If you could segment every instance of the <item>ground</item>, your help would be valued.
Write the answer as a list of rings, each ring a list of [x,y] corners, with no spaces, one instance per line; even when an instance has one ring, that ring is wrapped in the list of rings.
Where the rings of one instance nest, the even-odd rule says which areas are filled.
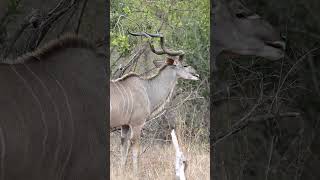
[[[139,173],[139,180],[165,180],[174,179],[175,174],[174,169],[175,155],[175,151],[173,145],[170,141],[165,142],[160,140],[152,140],[144,138],[143,143],[141,150],[140,160],[139,165],[140,168]],[[204,143],[195,143],[185,140],[179,139],[179,133],[178,135],[179,143],[182,150],[187,160],[187,164],[186,175],[188,180],[210,180],[210,175],[209,171],[210,165],[209,145]],[[111,180],[129,180],[134,179],[132,170],[132,166],[131,155],[128,159],[128,162],[125,170],[123,172],[120,166],[121,155],[120,150],[120,137],[119,133],[112,133],[110,136],[110,164]]]

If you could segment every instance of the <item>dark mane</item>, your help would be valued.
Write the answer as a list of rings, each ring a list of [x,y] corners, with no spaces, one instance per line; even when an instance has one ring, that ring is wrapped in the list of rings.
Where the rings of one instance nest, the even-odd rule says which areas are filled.
[[[67,48],[82,48],[90,50],[97,52],[97,50],[94,44],[86,40],[82,37],[78,35],[74,34],[66,34],[54,40],[49,41],[49,42],[42,47],[18,57],[14,60],[6,60],[1,63],[10,64],[16,64],[23,63],[36,60],[42,60],[57,52],[61,51]]]

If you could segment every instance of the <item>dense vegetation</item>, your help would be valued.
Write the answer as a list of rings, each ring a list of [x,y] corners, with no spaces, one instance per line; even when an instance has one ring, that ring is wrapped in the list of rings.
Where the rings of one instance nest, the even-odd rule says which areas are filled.
[[[230,85],[228,92],[218,93],[213,98],[215,105],[215,120],[225,122],[233,133],[223,140],[229,150],[224,152],[224,158],[225,176],[229,179],[291,179],[303,179],[314,180],[319,179],[320,174],[318,169],[320,162],[319,140],[320,100],[319,82],[320,76],[319,72],[320,66],[319,62],[320,24],[319,1],[315,0],[301,1],[247,0],[245,5],[263,17],[286,36],[286,57],[278,61],[271,61],[261,58],[245,57],[223,60],[221,68],[224,73],[221,77]]]
[[[177,90],[177,96],[174,100],[178,103],[184,102],[183,107],[178,110],[184,109],[182,114],[183,118],[181,118],[182,122],[186,124],[192,132],[191,134],[199,134],[200,131],[204,139],[208,140],[209,104],[209,31],[209,1],[187,1],[165,0],[156,1],[138,0],[115,0],[111,2],[111,67],[114,74],[120,65],[125,66],[130,63],[130,59],[135,59],[126,72],[133,71],[139,73],[144,73],[149,70],[153,69],[152,60],[164,58],[150,53],[150,48],[144,45],[147,39],[131,36],[128,32],[137,32],[160,33],[164,35],[165,39],[165,45],[169,48],[186,52],[185,59],[185,63],[194,67],[200,75],[201,81],[196,82],[186,81],[180,81]],[[155,40],[156,46],[159,46],[157,38]],[[143,49],[144,53],[139,53]]]
[[[89,1],[85,0],[72,1],[66,0],[0,0],[0,58],[3,59],[7,58],[14,59],[14,58],[41,46],[51,40],[67,32],[71,32],[79,34],[95,42],[101,46],[101,43],[105,35],[104,23],[105,15],[104,0]]]

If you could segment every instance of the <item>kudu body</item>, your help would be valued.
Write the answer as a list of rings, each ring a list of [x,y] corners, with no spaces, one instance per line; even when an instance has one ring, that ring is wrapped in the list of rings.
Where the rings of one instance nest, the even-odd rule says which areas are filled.
[[[148,78],[143,78],[135,74],[128,74],[123,77],[110,82],[110,128],[121,127],[121,138],[122,166],[125,165],[130,146],[129,141],[130,140],[132,145],[133,167],[135,174],[138,170],[138,157],[141,131],[147,119],[153,116],[162,110],[169,101],[173,93],[178,78],[194,80],[198,80],[198,76],[195,71],[191,66],[185,67],[181,63],[183,56],[179,50],[177,54],[164,48],[163,53],[176,56],[179,55],[179,59],[168,58],[158,70],[157,74]],[[157,51],[152,46],[151,45],[151,49],[157,54],[163,54]],[[155,65],[160,66],[159,62]]]
[[[272,60],[276,60],[284,57],[285,52],[285,44],[284,40],[276,30],[269,23],[247,8],[238,0],[216,0],[212,11],[214,17],[212,22],[213,34],[213,47],[212,51],[214,56],[211,62],[212,71],[210,76],[219,81],[216,64],[217,61],[221,55],[226,55],[229,53],[240,55],[249,55],[263,57]],[[223,169],[222,165],[223,159],[222,155],[223,149],[223,143],[215,144],[213,159],[213,164],[214,168],[213,179],[224,179]],[[219,120],[212,121],[212,126],[215,133],[220,131],[224,123]],[[210,87],[213,92],[215,86],[213,82]]]
[[[0,176],[0,180],[23,179],[43,180],[72,179],[82,180],[93,179],[102,180],[107,178],[105,173],[106,144],[105,123],[106,111],[105,107],[106,89],[107,85],[106,78],[106,57],[97,52],[94,45],[74,35],[66,35],[45,45],[34,52],[30,52],[14,60],[1,60],[0,65],[0,81],[1,85],[0,92]]]

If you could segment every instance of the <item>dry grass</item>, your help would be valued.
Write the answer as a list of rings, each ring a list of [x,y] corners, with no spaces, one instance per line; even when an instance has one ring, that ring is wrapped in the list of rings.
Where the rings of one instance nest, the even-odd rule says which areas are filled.
[[[174,179],[174,171],[175,151],[172,143],[162,143],[145,139],[144,142],[144,145],[142,145],[142,151],[144,151],[140,156],[140,160],[139,165],[140,169],[139,174],[139,180],[167,180]],[[210,179],[210,175],[209,170],[210,166],[209,145],[207,144],[202,144],[184,141],[179,141],[180,145],[187,159],[187,168],[186,173],[187,179],[191,180],[196,179],[206,180]],[[126,169],[123,171],[120,166],[121,155],[120,154],[120,139],[118,134],[112,132],[111,137],[110,157],[111,155],[110,164],[111,180],[127,180],[134,179],[133,173],[132,171],[131,156],[129,157]]]

